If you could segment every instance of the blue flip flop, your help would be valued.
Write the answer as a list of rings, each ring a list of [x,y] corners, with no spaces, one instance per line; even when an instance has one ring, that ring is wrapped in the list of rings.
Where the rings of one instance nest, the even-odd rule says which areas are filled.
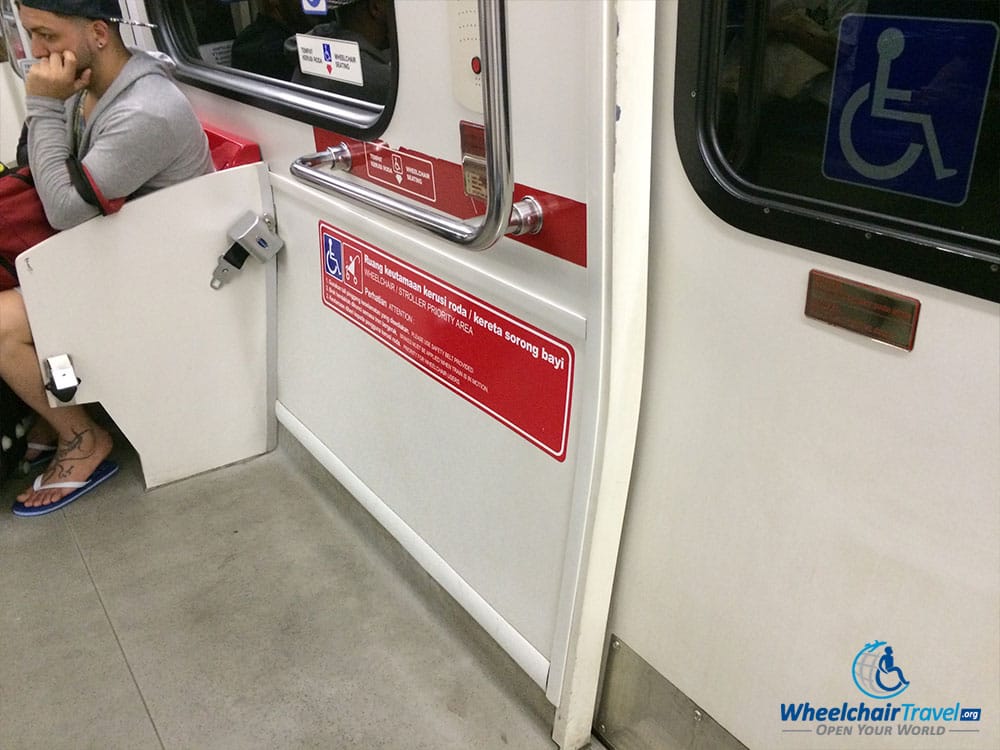
[[[14,515],[22,517],[31,517],[44,515],[65,507],[89,492],[118,472],[118,465],[110,461],[103,461],[95,470],[85,482],[57,482],[45,485],[41,484],[42,475],[37,476],[33,484],[33,488],[36,492],[48,489],[64,488],[74,490],[56,502],[45,506],[29,507],[20,502],[15,502],[11,508]]]

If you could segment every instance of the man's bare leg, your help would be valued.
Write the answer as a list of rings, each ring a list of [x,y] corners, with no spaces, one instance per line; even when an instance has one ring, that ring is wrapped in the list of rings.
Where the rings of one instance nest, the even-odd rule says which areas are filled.
[[[16,290],[0,291],[0,377],[44,420],[55,429],[58,436],[58,450],[42,478],[43,485],[55,482],[85,481],[112,450],[113,444],[111,436],[93,421],[81,406],[69,406],[52,409],[48,404],[38,367],[37,358],[22,297]],[[17,498],[27,507],[39,507],[56,502],[73,490],[61,488],[36,492],[30,487]]]
[[[29,462],[37,459],[44,452],[48,452],[38,448],[33,448],[32,445],[36,445],[56,447],[58,440],[58,435],[55,429],[41,417],[36,415],[34,422],[28,432],[27,436],[28,448],[24,457]]]

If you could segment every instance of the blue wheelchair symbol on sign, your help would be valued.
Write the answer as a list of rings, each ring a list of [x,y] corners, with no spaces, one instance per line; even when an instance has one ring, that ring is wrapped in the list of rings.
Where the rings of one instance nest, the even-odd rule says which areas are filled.
[[[849,15],[842,19],[822,168],[827,178],[953,205],[962,205],[967,198],[997,44],[998,28],[994,23],[962,20]]]
[[[304,13],[312,15],[325,15],[327,12],[327,4],[326,0],[302,0],[302,8]]]
[[[312,16],[317,16],[326,15],[326,0],[302,0],[302,12]]]
[[[323,234],[325,269],[326,273],[343,282],[342,249],[342,243],[338,240],[328,235]]]

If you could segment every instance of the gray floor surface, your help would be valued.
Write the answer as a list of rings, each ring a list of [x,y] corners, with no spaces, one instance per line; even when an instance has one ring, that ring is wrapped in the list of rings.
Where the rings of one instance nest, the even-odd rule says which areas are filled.
[[[472,748],[551,749],[552,708],[535,684],[426,576],[344,490],[285,433],[275,453],[150,491],[144,491],[137,457],[121,441],[113,457],[123,465],[119,475],[68,508],[34,519],[15,518],[7,509],[23,481],[8,481],[0,493],[0,750],[101,748],[150,749],[352,748],[427,749]]]

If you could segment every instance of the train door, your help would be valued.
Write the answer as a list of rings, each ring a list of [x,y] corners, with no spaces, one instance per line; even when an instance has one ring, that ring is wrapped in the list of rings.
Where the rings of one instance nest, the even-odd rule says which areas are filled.
[[[278,230],[286,245],[277,262],[277,416],[283,427],[325,465],[541,687],[555,711],[554,737],[565,748],[588,743],[630,454],[639,392],[611,382],[641,371],[641,326],[649,184],[648,155],[651,92],[652,3],[382,1],[277,3],[186,1],[127,3],[138,26],[137,41],[168,53],[201,118],[259,142],[269,168]],[[639,347],[613,345],[612,328],[639,335]],[[632,417],[622,418],[614,393],[627,391]],[[612,253],[613,233],[632,249],[620,257]],[[632,77],[615,76],[620,65],[635,66]]]
[[[1000,562],[997,545],[1000,495],[1000,228],[999,224],[997,2],[772,3],[685,1],[658,5],[647,353],[638,441],[612,610],[597,730],[611,748],[992,748],[1000,742]]]

